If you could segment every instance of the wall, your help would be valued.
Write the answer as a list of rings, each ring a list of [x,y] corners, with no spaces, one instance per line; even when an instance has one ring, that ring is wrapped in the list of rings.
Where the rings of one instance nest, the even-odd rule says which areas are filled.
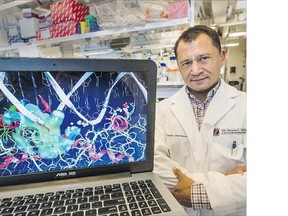
[[[227,53],[228,55],[226,63],[226,68],[224,78],[227,83],[231,82],[232,81],[237,81],[241,84],[244,80],[245,81],[242,86],[238,85],[234,87],[241,88],[241,90],[246,91],[246,44],[246,40],[241,40],[239,46],[233,47],[229,47]],[[233,74],[233,67],[235,67],[235,71]],[[232,70],[231,72],[229,71]]]

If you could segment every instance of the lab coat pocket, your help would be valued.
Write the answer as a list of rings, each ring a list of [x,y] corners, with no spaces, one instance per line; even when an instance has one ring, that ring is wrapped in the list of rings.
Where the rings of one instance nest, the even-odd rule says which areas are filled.
[[[214,169],[225,172],[230,169],[232,169],[238,166],[245,164],[245,145],[243,144],[237,144],[239,145],[233,147],[232,145],[229,147],[226,146],[216,142],[214,142],[210,144],[212,145],[210,149],[210,155],[211,161],[214,163],[211,163],[211,169]]]
[[[225,158],[229,159],[229,160],[233,159],[234,160],[241,160],[243,157],[244,152],[245,148],[246,148],[244,143],[245,143],[243,136],[235,135],[223,135],[216,137],[214,135],[213,139],[213,142],[211,147],[217,152]]]
[[[246,147],[242,144],[235,147],[236,148],[231,147],[230,151],[230,155],[231,159],[235,160],[239,160],[243,159],[245,148]]]
[[[231,145],[231,146],[222,145],[222,144],[214,142],[212,145],[213,145],[213,150],[214,148],[216,153],[217,152],[224,158],[231,160],[231,159],[236,160],[242,160],[244,156],[245,151],[244,153],[245,148],[244,144],[235,144],[234,146],[232,142]]]

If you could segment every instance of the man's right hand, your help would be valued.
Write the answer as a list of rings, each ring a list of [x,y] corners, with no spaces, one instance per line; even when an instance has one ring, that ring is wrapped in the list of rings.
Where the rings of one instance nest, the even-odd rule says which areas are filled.
[[[228,171],[228,172],[225,173],[225,175],[240,174],[244,174],[242,173],[246,172],[246,165],[242,165],[244,166],[240,166]]]

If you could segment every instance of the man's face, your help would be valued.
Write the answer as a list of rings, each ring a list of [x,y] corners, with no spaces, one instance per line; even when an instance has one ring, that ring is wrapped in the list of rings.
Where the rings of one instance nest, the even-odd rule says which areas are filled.
[[[186,85],[191,89],[197,92],[203,92],[208,90],[212,87],[218,82],[221,68],[224,64],[225,58],[225,52],[219,53],[218,49],[214,46],[210,37],[205,34],[200,34],[197,39],[191,42],[185,43],[187,42],[180,41],[177,50],[177,60],[180,71],[183,79]]]

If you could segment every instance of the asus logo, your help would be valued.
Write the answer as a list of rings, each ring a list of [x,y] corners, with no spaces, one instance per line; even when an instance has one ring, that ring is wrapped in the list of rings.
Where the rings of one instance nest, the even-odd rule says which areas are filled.
[[[76,176],[76,172],[75,171],[73,172],[67,172],[57,173],[55,177],[56,178],[62,178]]]

